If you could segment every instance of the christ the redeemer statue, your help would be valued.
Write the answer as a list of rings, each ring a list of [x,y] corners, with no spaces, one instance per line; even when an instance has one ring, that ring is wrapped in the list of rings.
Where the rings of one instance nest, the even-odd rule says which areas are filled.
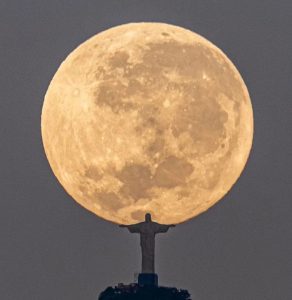
[[[127,228],[132,233],[140,233],[140,244],[142,252],[142,274],[155,274],[155,268],[154,264],[155,260],[155,234],[167,232],[170,227],[175,227],[175,225],[167,225],[156,223],[151,220],[151,214],[147,213],[145,216],[145,221],[137,224],[129,225],[120,225],[118,226]]]

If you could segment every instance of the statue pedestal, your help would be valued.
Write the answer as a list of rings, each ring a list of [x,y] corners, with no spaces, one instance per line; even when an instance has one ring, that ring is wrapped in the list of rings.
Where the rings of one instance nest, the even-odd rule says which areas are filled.
[[[141,286],[146,286],[144,285],[151,286],[158,286],[158,275],[155,273],[140,273],[138,276],[138,285]]]

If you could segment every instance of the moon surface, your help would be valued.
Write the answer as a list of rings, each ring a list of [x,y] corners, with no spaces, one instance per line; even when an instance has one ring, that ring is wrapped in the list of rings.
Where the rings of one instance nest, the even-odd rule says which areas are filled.
[[[150,212],[156,221],[166,224],[183,222],[205,211],[217,202],[228,192],[239,177],[246,163],[251,148],[253,135],[253,113],[248,91],[237,69],[222,51],[200,35],[183,28],[163,23],[132,23],[115,27],[97,34],[77,47],[59,67],[48,88],[43,106],[41,127],[44,147],[49,163],[56,177],[68,193],[81,205],[102,218],[117,223],[132,224],[143,220],[146,212]]]

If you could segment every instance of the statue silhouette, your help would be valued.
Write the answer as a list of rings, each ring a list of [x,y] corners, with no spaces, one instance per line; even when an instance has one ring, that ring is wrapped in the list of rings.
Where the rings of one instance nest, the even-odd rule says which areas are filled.
[[[143,222],[131,225],[119,225],[119,227],[123,227],[127,228],[132,233],[140,233],[140,244],[142,252],[142,273],[146,273],[155,274],[155,234],[167,232],[170,227],[175,227],[175,225],[166,225],[157,223],[152,221],[150,212],[145,215],[145,221]]]
[[[155,235],[159,233],[167,232],[170,227],[174,227],[176,225],[168,225],[160,224],[151,220],[151,214],[147,213],[145,216],[145,221],[137,224],[129,225],[118,225],[121,227],[127,228],[132,233],[140,233],[140,242],[142,253],[142,273],[139,274],[138,278],[138,282],[127,284],[120,283],[114,287],[109,287],[99,295],[98,300],[176,300],[191,300],[189,292],[187,290],[183,290],[172,287],[162,287],[158,285],[158,276],[155,272],[154,266],[155,246]]]

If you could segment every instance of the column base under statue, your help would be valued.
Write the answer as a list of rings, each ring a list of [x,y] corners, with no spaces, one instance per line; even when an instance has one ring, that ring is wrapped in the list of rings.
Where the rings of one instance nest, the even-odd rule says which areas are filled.
[[[138,285],[141,286],[158,286],[158,275],[155,273],[140,273],[138,276]]]

